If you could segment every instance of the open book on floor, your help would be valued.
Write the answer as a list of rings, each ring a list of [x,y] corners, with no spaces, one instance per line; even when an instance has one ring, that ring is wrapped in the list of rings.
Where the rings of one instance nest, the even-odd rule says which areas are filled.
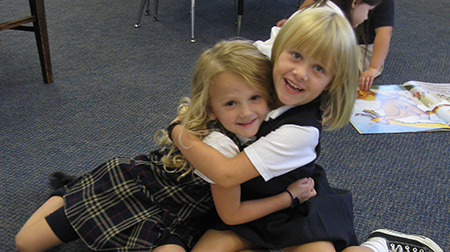
[[[374,86],[368,91],[359,91],[350,122],[360,134],[396,133],[411,132],[450,131],[450,84],[436,83],[430,83],[414,81],[409,81],[401,85],[382,85]]]

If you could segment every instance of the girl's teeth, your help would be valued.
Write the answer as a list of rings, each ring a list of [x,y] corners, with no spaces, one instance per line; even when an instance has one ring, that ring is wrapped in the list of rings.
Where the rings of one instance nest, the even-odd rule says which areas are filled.
[[[301,90],[303,89],[299,87],[292,83],[288,80],[286,81],[287,83],[289,88],[295,91],[296,90]]]

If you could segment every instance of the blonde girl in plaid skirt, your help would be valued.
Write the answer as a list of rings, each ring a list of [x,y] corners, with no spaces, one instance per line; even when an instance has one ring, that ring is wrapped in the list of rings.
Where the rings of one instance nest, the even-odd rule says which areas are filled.
[[[19,251],[43,251],[66,242],[80,239],[91,249],[98,251],[188,251],[202,234],[198,219],[211,210],[214,204],[210,188],[210,181],[187,162],[169,138],[165,131],[158,131],[157,138],[162,147],[147,154],[131,158],[118,157],[108,161],[66,185],[60,194],[53,195],[33,214],[16,236],[16,245]],[[242,142],[255,135],[269,109],[272,90],[272,74],[270,61],[253,46],[251,42],[238,40],[221,42],[201,55],[193,76],[191,98],[182,100],[177,113],[180,120],[175,124],[181,124],[184,128],[229,157],[236,155]],[[254,209],[267,209],[268,213],[287,207],[291,204],[291,196],[286,193],[249,204],[242,202],[243,211],[251,213],[244,219],[242,214],[238,215],[240,222],[260,218],[260,211],[248,211]],[[301,182],[302,186],[289,187],[294,197],[309,196],[311,189],[310,183]],[[240,202],[240,196],[233,199]]]

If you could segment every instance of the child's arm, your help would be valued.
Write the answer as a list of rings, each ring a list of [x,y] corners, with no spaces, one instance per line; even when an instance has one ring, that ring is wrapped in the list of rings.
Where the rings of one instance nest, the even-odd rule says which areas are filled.
[[[178,125],[173,128],[171,135],[174,143],[175,143],[185,158],[191,162],[197,169],[217,184],[226,188],[237,186],[253,178],[266,175],[259,172],[246,154],[247,149],[233,158],[228,158],[224,156],[219,152],[184,130],[182,126]],[[270,152],[269,155],[257,157],[260,165],[272,163],[272,167],[284,166],[280,170],[277,175],[281,175],[306,164],[314,160],[316,156],[315,148],[318,143],[318,130],[312,127],[298,127],[294,126],[290,127],[283,126],[284,130],[278,129],[252,144],[249,148],[256,146],[266,148],[266,152]],[[265,176],[266,180],[270,179],[270,176]],[[297,129],[292,132],[292,128]],[[291,130],[287,133],[286,130]]]
[[[383,65],[388,54],[393,28],[392,26],[384,26],[375,29],[376,34],[373,45],[373,53],[369,63],[369,67],[361,74],[359,88],[362,90],[367,90],[371,87],[374,80],[376,76],[378,76],[380,70]]]
[[[217,212],[224,223],[231,225],[236,225],[252,221],[258,219],[275,212],[282,210],[291,206],[293,200],[290,194],[286,191],[274,196],[255,200],[250,200],[241,202],[241,187],[239,186],[225,188],[218,185],[212,184],[211,187],[213,197]],[[310,178],[303,178],[303,179],[296,181],[287,188],[294,198],[298,198],[301,203],[316,195],[316,191],[314,189],[314,180]]]
[[[195,167],[210,179],[216,184],[226,188],[238,186],[247,181],[260,175],[259,174],[243,151],[233,158],[228,158],[218,151],[193,135],[184,130],[182,126],[177,125],[172,129],[171,136],[172,140],[181,152],[183,156]],[[243,170],[242,167],[246,167]]]

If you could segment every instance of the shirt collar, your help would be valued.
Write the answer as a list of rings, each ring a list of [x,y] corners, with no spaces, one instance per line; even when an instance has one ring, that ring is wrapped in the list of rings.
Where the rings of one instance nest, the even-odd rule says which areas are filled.
[[[265,119],[265,121],[269,121],[271,119],[275,119],[282,114],[288,110],[296,106],[291,105],[293,106],[283,106],[273,110],[269,112]]]
[[[240,135],[235,134],[238,139],[242,145],[248,143],[246,142],[251,142],[256,140],[256,136],[251,137],[249,138],[240,136]]]

